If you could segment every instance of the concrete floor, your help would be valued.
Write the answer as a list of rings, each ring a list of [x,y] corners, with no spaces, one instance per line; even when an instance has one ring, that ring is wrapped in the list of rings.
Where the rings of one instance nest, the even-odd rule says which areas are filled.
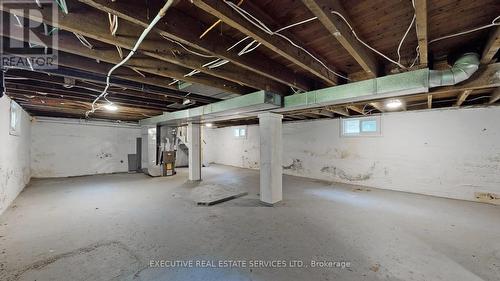
[[[211,207],[197,207],[191,198],[197,188],[195,184],[186,184],[187,170],[179,170],[178,176],[167,178],[150,178],[141,174],[124,174],[58,179],[34,180],[0,218],[0,280],[360,280],[500,280],[500,207],[491,205],[330,183],[284,175],[284,202],[276,207],[263,207],[258,204],[258,171],[214,165],[203,169],[204,184],[215,183],[246,189],[250,195]],[[149,267],[150,260],[245,260],[248,267],[232,268],[211,268],[195,267],[155,268]],[[284,260],[288,264],[294,260],[304,261],[304,266],[313,261],[350,261],[350,268],[264,268],[249,268],[253,260]]]

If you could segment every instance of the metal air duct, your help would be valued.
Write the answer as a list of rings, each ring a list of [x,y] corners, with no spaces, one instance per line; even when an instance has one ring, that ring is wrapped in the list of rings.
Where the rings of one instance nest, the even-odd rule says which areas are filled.
[[[475,53],[465,53],[455,62],[451,69],[445,70],[429,70],[429,87],[449,86],[457,84],[469,78],[478,70],[479,66],[479,55]]]

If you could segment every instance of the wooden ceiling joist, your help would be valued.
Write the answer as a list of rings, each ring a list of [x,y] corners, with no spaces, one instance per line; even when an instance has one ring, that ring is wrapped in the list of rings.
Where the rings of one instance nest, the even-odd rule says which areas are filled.
[[[339,78],[310,56],[304,51],[292,45],[284,39],[267,33],[253,25],[222,1],[216,0],[192,0],[191,2],[199,8],[208,13],[222,20],[223,22],[257,41],[276,53],[321,79],[329,85],[335,85],[339,84]]]
[[[137,56],[131,58],[126,65],[143,72],[180,80],[209,86],[233,93],[240,94],[245,94],[252,91],[250,88],[244,87],[236,83],[218,78],[199,75],[186,76],[191,70],[177,65],[154,59],[138,58]],[[53,46],[50,36],[46,36],[41,29],[31,29],[31,32],[35,34],[47,47],[74,54],[114,64],[118,64],[122,60],[120,56],[112,46],[101,46],[97,48],[91,49],[83,45],[73,34],[60,32],[58,34],[58,42],[57,46]],[[17,32],[12,33],[2,29],[1,32],[3,36],[22,41],[26,39]]]
[[[377,110],[382,113],[385,112],[383,104],[382,104],[379,102],[372,102],[368,104],[372,105],[371,106]]]
[[[164,94],[152,93],[124,88],[124,87],[111,86],[109,93],[119,93],[120,95],[153,100],[163,102],[182,102],[181,98]],[[26,78],[31,81],[35,81],[49,83],[60,86],[66,84],[63,77],[53,75],[49,75],[44,73],[40,73],[24,70],[12,69],[7,72],[8,77]],[[92,89],[96,91],[102,91],[105,85],[102,84],[100,85],[93,82],[88,82],[76,80],[73,88]]]
[[[359,106],[355,105],[346,105],[347,109],[351,110],[358,113],[362,115],[366,115],[366,114],[363,109]]]
[[[372,78],[376,77],[378,73],[378,68],[377,61],[373,53],[364,46],[356,39],[348,25],[336,15],[331,12],[333,11],[340,12],[345,18],[347,14],[344,10],[339,0],[301,0],[307,7],[319,20],[332,36],[338,40],[339,42],[358,63],[363,69],[367,73],[367,77]]]
[[[26,95],[47,96],[54,98],[66,98],[70,99],[72,98],[81,100],[91,102],[97,97],[99,93],[88,91],[84,91],[81,89],[60,89],[22,84],[6,83],[7,87],[7,93],[17,93],[21,92]],[[167,111],[171,111],[167,107],[167,103],[163,103],[134,99],[127,97],[120,96],[116,94],[111,93],[107,96],[109,100],[120,105],[135,106],[139,108],[144,108]]]
[[[151,33],[141,44],[139,51],[144,55],[191,69],[200,71],[206,74],[261,90],[269,90],[283,94],[289,91],[288,87],[276,81],[266,77],[258,75],[246,69],[240,68],[233,64],[227,64],[222,67],[214,68],[204,67],[204,65],[214,60],[214,58],[206,58],[194,55],[184,50],[179,45],[162,38],[159,34]],[[120,22],[119,29],[115,36],[110,33],[106,15],[101,12],[91,8],[85,9],[81,9],[77,12],[66,15],[60,13],[56,23],[57,27],[71,32],[75,32],[89,38],[126,49],[126,53],[133,48],[136,42],[143,30],[140,26],[124,21]],[[52,15],[52,11],[48,9],[43,9],[38,13],[30,13],[29,19],[49,24],[53,24],[50,20]],[[31,4],[25,4],[26,7],[34,6]]]
[[[457,100],[455,104],[455,106],[461,106],[463,103],[472,92],[472,90],[465,90],[458,95]]]
[[[128,81],[140,83],[136,89],[142,91],[162,94],[166,94],[174,97],[183,98],[189,93],[180,91],[167,80],[162,77],[148,74],[145,78],[138,75],[128,68],[124,67],[116,70],[115,77]],[[113,65],[103,62],[97,63],[96,61],[89,58],[79,56],[62,52],[58,52],[58,65],[63,67],[81,71],[95,73],[101,75],[101,79],[85,77],[85,80],[95,82],[105,82],[105,76]],[[190,99],[194,100],[203,104],[220,101],[221,100],[215,98],[191,93],[189,95]],[[81,78],[80,74],[78,73],[70,76],[74,78]],[[61,72],[63,76],[67,77],[68,75],[66,71],[58,71],[57,73]],[[155,87],[154,91],[149,89],[147,85]]]
[[[347,117],[351,115],[350,114],[346,109],[338,107],[334,107],[331,106],[327,107],[325,109],[339,115]]]
[[[427,67],[428,63],[428,23],[427,0],[414,0],[415,5],[416,23],[416,30],[418,42],[419,54],[419,62],[422,67]]]
[[[500,88],[496,88],[495,90],[490,97],[489,102],[487,103],[492,104],[498,101],[499,99],[500,101]]]
[[[154,30],[161,34],[188,46],[220,58],[227,60],[236,65],[279,82],[305,91],[313,89],[313,82],[306,78],[296,74],[285,66],[269,60],[267,57],[258,52],[254,52],[241,56],[234,52],[227,51],[228,48],[235,43],[234,39],[225,36],[212,33],[207,33],[202,39],[198,37],[209,27],[194,19],[174,9],[170,9],[167,13],[164,24],[157,25]],[[79,0],[79,1],[105,12],[110,13],[135,24],[142,26],[143,28],[148,26],[150,21],[142,4],[131,4],[118,1],[114,2],[106,0]],[[193,24],[183,24],[189,22]]]
[[[481,59],[481,63],[484,64],[488,64],[492,62],[493,58],[500,48],[500,27],[496,27],[492,32],[489,37],[487,42],[482,53]]]

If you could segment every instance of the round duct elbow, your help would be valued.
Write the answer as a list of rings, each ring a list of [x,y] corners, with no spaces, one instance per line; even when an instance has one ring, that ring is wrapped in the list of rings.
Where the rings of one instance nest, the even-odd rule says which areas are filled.
[[[470,78],[479,68],[479,55],[476,53],[466,53],[459,58],[454,64],[451,69],[445,70],[430,70],[429,75],[429,86],[430,88],[434,87],[455,85]]]

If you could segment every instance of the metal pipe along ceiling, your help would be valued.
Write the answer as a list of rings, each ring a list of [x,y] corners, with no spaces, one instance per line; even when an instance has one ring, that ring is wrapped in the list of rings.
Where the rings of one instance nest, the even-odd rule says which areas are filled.
[[[479,66],[479,55],[476,53],[466,53],[459,58],[454,64],[452,68],[447,70],[430,70],[429,75],[429,87],[448,86],[457,84],[469,78],[478,70]]]

